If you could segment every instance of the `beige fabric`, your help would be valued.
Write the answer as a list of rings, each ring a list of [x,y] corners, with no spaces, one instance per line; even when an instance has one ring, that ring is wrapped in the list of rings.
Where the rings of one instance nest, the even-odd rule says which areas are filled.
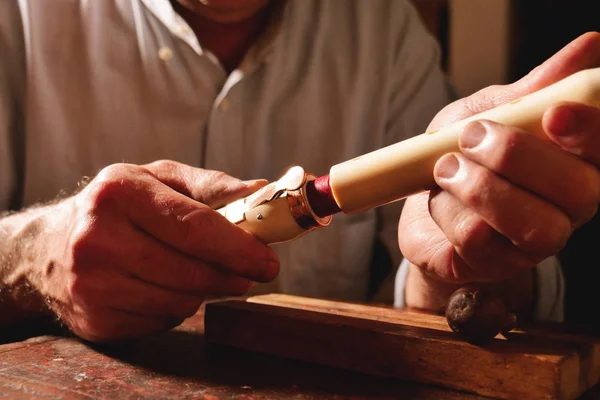
[[[280,22],[233,74],[227,75],[212,54],[204,51],[185,22],[175,14],[168,0],[60,0],[0,0],[0,209],[19,208],[55,198],[61,191],[72,192],[83,176],[92,176],[111,162],[146,163],[162,158],[226,172],[242,179],[275,179],[294,164],[320,175],[327,173],[331,165],[423,132],[433,115],[448,102],[436,43],[425,30],[411,5],[405,0],[347,0],[343,1],[289,0]],[[289,244],[275,246],[282,260],[282,271],[276,282],[257,289],[348,300],[365,300],[373,241],[379,235],[399,265],[401,258],[395,237],[400,203],[350,217],[337,215],[332,226]]]

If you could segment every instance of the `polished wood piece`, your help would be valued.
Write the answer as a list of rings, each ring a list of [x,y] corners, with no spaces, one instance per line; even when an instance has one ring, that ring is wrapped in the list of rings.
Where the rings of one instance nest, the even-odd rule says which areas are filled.
[[[425,313],[283,295],[263,295],[246,299],[217,302],[206,305],[205,332],[208,342],[376,375],[441,386],[496,398],[511,399],[574,399],[599,382],[600,374],[600,339],[590,336],[568,334],[540,328],[513,331],[505,337],[500,335],[487,346],[475,346],[462,341],[449,329],[444,317]]]

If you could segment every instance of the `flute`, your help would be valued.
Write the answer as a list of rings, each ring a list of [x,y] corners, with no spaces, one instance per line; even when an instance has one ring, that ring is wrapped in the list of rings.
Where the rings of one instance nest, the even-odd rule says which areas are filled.
[[[445,154],[459,151],[458,140],[463,128],[470,122],[484,119],[523,129],[548,141],[542,127],[542,118],[545,111],[554,103],[562,101],[573,101],[600,108],[600,67],[577,72],[545,88],[497,107],[456,122],[436,130],[423,133],[408,139],[332,166],[328,174],[318,177],[299,166],[292,167],[279,179],[268,184],[251,195],[233,202],[217,210],[231,222],[252,233],[267,245],[292,241],[312,231],[328,226],[336,213],[354,214],[362,212],[400,200],[420,192],[431,190],[436,186],[433,175],[433,168],[438,159]]]

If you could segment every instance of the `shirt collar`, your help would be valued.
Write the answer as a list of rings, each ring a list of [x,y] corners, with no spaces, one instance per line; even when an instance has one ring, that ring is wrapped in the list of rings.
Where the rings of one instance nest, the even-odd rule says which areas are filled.
[[[270,7],[273,7],[268,24],[265,30],[250,49],[246,55],[240,66],[241,69],[247,69],[244,67],[254,65],[262,61],[267,61],[274,48],[275,44],[281,35],[282,27],[284,23],[285,12],[289,1],[287,0],[276,0],[271,3]]]
[[[268,60],[270,54],[278,37],[280,36],[283,23],[284,12],[287,7],[289,0],[276,0],[271,3],[270,7],[274,7],[271,14],[267,28],[250,49],[238,69],[246,70],[250,69],[254,65],[264,60]],[[187,23],[173,8],[169,0],[141,0],[148,10],[154,14],[173,34],[185,42],[200,55],[207,54],[208,56],[208,52],[204,52],[198,40],[190,26]]]
[[[185,42],[199,54],[202,55],[203,51],[192,29],[187,23],[173,8],[169,0],[141,0],[148,10],[157,18],[176,36]]]

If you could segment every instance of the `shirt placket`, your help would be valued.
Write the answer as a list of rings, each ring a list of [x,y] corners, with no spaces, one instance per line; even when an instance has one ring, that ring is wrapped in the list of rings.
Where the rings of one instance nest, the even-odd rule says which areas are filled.
[[[170,31],[184,41],[197,53],[199,58],[207,58],[217,71],[214,75],[215,91],[216,95],[208,117],[200,133],[200,164],[201,168],[220,170],[231,174],[241,176],[244,172],[244,142],[242,125],[243,111],[236,108],[236,98],[241,98],[239,85],[261,66],[263,61],[267,62],[272,49],[278,25],[271,25],[268,33],[259,44],[250,50],[247,56],[238,68],[228,75],[225,69],[215,55],[201,47],[194,33],[185,20],[175,13],[168,0],[142,0],[151,11],[160,18]],[[245,103],[244,107],[252,106]]]
[[[202,162],[204,168],[219,170],[238,176],[243,167],[243,132],[239,128],[242,116],[240,110],[236,109],[235,92],[234,87],[240,83],[245,75],[240,71],[236,70],[230,74],[216,96],[203,133],[202,142]]]

